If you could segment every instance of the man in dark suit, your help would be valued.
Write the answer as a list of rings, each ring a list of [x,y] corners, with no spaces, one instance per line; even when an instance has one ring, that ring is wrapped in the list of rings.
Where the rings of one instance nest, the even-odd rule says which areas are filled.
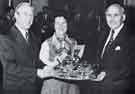
[[[101,32],[102,34],[100,40],[100,44],[102,44],[98,47],[100,47],[99,54],[100,52],[99,58],[100,56],[100,63],[102,67],[102,71],[104,71],[106,72],[106,76],[103,81],[100,82],[100,87],[102,94],[128,94],[127,92],[129,88],[130,82],[130,75],[131,71],[130,70],[131,68],[130,63],[131,65],[130,59],[131,61],[130,50],[130,46],[131,48],[130,41],[130,35],[128,30],[124,22],[125,22],[126,17],[125,13],[125,9],[120,5],[118,3],[114,3],[112,4],[106,8],[105,15],[108,27],[110,28],[109,32]]]
[[[38,52],[37,41],[32,33],[33,32],[29,32],[29,29],[33,21],[33,8],[29,3],[23,2],[16,7],[15,11],[14,16],[16,20],[15,24],[8,33],[1,35],[0,36],[0,60],[2,64],[3,68],[3,93],[6,94],[35,94],[36,92],[36,88],[35,81],[37,73],[36,64],[38,61]]]

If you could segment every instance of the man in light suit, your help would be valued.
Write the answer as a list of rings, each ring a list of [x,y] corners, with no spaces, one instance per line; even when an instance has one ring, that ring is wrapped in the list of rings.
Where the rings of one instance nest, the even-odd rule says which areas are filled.
[[[29,32],[29,29],[33,21],[33,8],[30,4],[26,2],[22,2],[16,7],[15,11],[14,16],[16,20],[15,24],[11,28],[9,32],[2,35],[0,35],[0,60],[2,64],[3,68],[3,93],[6,94],[36,94],[36,88],[35,81],[37,74],[36,64],[38,61],[38,50],[37,41],[32,33],[33,32]]]
[[[99,86],[101,90],[102,94],[127,94],[130,84],[130,78],[131,68],[130,63],[131,65],[130,59],[131,61],[130,50],[131,47],[130,42],[130,35],[125,23],[124,23],[126,18],[125,11],[125,10],[122,6],[117,3],[114,3],[112,4],[106,8],[105,15],[107,24],[110,30],[109,30],[106,32],[101,32],[101,38],[99,38],[100,42],[98,43],[102,44],[98,47],[100,47],[99,52],[100,63],[102,67],[102,71],[104,71],[106,72],[106,76],[103,81],[99,82],[101,86]]]

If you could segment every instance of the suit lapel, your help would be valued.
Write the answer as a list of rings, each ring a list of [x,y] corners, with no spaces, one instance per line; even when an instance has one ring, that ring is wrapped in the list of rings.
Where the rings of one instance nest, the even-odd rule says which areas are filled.
[[[38,42],[35,37],[33,33],[30,31],[29,34],[29,43],[28,48],[30,52],[31,57],[36,57],[33,55],[36,55],[38,51],[39,51],[37,42]]]
[[[101,33],[101,37],[99,39],[99,47],[100,45],[99,49],[100,55],[99,53],[100,58],[104,58],[102,56],[103,49],[104,47],[106,42],[109,35],[109,30],[105,30],[107,31],[102,31]],[[106,49],[105,48],[105,50],[106,50]],[[105,51],[104,52],[105,54]]]
[[[24,52],[29,54],[30,48],[29,50],[29,46],[25,39],[21,33],[17,28],[18,27],[14,26],[11,28],[11,33],[12,39],[14,39],[18,47],[19,46]]]
[[[118,45],[121,45],[121,40],[123,42],[126,38],[126,37],[128,34],[126,27],[127,26],[124,26],[119,33],[113,42],[111,46],[111,48]]]
[[[115,49],[115,46],[121,46],[121,40],[122,42],[124,38],[125,39],[124,37],[127,32],[125,27],[123,27],[115,39],[110,45],[106,47],[105,52],[104,54],[106,54],[103,56],[112,54],[113,49]]]
[[[103,49],[103,48],[105,44],[109,34],[109,32],[105,31],[101,31],[101,33],[99,39],[99,50],[101,54]]]

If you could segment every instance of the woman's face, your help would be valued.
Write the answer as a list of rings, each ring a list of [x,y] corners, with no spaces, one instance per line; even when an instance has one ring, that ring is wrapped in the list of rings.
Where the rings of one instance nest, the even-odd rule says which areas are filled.
[[[55,18],[54,29],[55,27],[56,36],[61,39],[62,38],[63,39],[64,38],[67,31],[67,23],[66,19],[62,16],[59,16]]]

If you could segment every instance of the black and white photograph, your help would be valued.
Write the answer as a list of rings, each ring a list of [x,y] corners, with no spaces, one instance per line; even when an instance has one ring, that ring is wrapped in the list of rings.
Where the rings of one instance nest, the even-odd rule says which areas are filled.
[[[135,94],[135,0],[0,0],[0,94]]]

